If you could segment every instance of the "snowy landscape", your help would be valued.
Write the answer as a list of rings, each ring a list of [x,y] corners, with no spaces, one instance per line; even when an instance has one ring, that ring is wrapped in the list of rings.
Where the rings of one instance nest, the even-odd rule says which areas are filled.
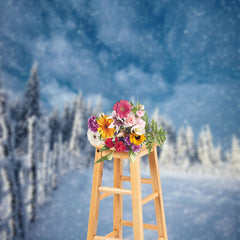
[[[234,0],[170,0],[136,0],[132,1],[112,0],[18,0],[0,0],[0,240],[86,240],[91,193],[95,149],[87,141],[87,120],[93,114],[110,113],[114,103],[122,99],[143,104],[150,120],[155,119],[167,132],[167,139],[162,148],[157,147],[168,236],[168,240],[240,240],[240,67],[240,0]],[[112,231],[112,196],[101,201],[100,208],[98,234],[104,235]],[[103,185],[112,187],[113,161],[104,161]],[[155,224],[153,201],[143,207],[144,223]],[[130,196],[123,196],[123,220],[131,220],[132,214]],[[146,156],[141,159],[141,177],[150,177],[148,161]],[[123,226],[123,239],[133,240],[132,228]],[[145,230],[145,240],[156,240],[157,236],[155,231]],[[142,184],[143,198],[152,192],[151,186]],[[124,159],[124,175],[129,175],[129,161]],[[124,182],[124,187],[130,188],[130,184]]]
[[[94,148],[87,142],[86,129],[87,120],[93,112],[97,114],[101,112],[101,96],[99,96],[97,105],[92,107],[88,100],[87,104],[80,93],[71,105],[67,103],[61,116],[56,109],[48,116],[41,111],[39,96],[39,80],[36,63],[32,68],[24,96],[16,101],[9,100],[1,82],[0,99],[0,130],[1,135],[0,156],[1,161],[0,170],[0,214],[1,218],[0,227],[0,239],[86,239],[88,217],[94,156]],[[153,116],[167,132],[167,142],[159,152],[160,171],[162,175],[162,183],[169,239],[222,239],[237,240],[240,236],[240,221],[239,217],[240,203],[239,180],[240,170],[240,149],[239,140],[233,135],[231,148],[224,153],[220,146],[214,147],[210,128],[206,126],[201,131],[197,145],[194,142],[193,132],[190,126],[181,129],[177,135],[172,125],[159,115],[157,108]],[[99,223],[99,234],[106,234],[111,231],[112,219],[112,200],[110,196],[101,207],[103,223]],[[108,185],[112,182],[112,161],[106,161],[105,166],[104,182]],[[144,210],[146,216],[145,220],[151,223],[155,221],[154,212],[150,203]],[[143,157],[141,163],[142,175],[149,175],[148,159]],[[131,205],[129,199],[124,201],[125,215],[127,219],[131,218]],[[146,231],[146,240],[158,237],[153,232]],[[143,188],[143,196],[151,194],[152,188]],[[126,238],[131,239],[131,230],[126,229]],[[128,171],[128,161],[124,162],[125,171]]]

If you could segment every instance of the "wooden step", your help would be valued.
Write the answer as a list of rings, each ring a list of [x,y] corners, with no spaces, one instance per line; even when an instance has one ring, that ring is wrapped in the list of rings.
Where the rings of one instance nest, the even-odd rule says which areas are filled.
[[[148,184],[152,184],[152,179],[148,178],[141,178],[141,183]],[[121,181],[126,181],[130,182],[131,180],[130,176],[122,176],[120,177]]]
[[[103,237],[117,237],[118,233],[117,231],[113,231],[108,234]]]
[[[143,228],[147,229],[154,230],[158,231],[159,229],[158,225],[149,224],[143,223]],[[132,227],[133,227],[133,222],[131,221],[122,220],[121,223],[121,225]]]
[[[103,192],[100,196],[100,200],[101,200],[107,197],[112,195],[112,193],[106,192],[104,194]]]
[[[118,238],[106,237],[100,236],[96,236],[95,235],[94,240],[128,240],[126,239]]]
[[[159,196],[159,193],[157,192],[155,192],[151,194],[143,199],[142,200],[142,205],[143,205],[152,200]]]
[[[108,187],[100,186],[99,189],[100,192],[106,192],[114,194],[123,194],[130,195],[132,194],[131,191],[132,190],[119,188]]]
[[[163,239],[165,238],[162,237],[158,238],[158,240],[165,240]]]

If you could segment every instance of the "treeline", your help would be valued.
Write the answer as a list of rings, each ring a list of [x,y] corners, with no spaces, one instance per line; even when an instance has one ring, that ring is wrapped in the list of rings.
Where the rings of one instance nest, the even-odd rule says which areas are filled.
[[[206,174],[235,177],[240,177],[240,142],[234,134],[231,143],[231,148],[224,152],[220,144],[214,147],[213,141],[213,137],[209,126],[207,125],[202,128],[198,137],[197,145],[194,141],[194,134],[191,126],[181,127],[177,135],[172,125],[166,120],[158,114],[158,110],[157,109],[152,117],[157,120],[158,124],[167,130],[167,139],[159,153],[160,157],[160,165],[164,168],[173,171],[178,171],[201,174]]]
[[[49,116],[43,113],[40,102],[40,87],[37,69],[37,65],[34,64],[23,96],[14,101],[9,100],[0,80],[0,240],[21,239],[25,239],[29,223],[36,221],[40,206],[48,200],[53,190],[57,189],[63,175],[74,170],[81,170],[93,165],[94,153],[94,149],[88,144],[86,135],[87,129],[87,120],[92,112],[99,113],[101,106],[101,101],[100,97],[96,108],[92,108],[89,102],[86,105],[80,92],[71,104],[67,103],[62,114],[57,110],[53,110]]]

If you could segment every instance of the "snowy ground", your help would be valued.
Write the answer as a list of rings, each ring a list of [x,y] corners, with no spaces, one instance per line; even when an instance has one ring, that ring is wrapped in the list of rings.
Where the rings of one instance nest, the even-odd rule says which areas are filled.
[[[177,176],[164,173],[161,173],[162,188],[168,235],[169,240],[178,240],[182,239],[187,240],[240,240],[240,180],[232,179],[224,179],[213,177],[201,177],[181,175]],[[93,168],[82,173],[76,172],[65,176],[57,191],[55,191],[50,202],[46,203],[38,214],[38,221],[30,226],[27,240],[86,240],[91,192],[92,174]],[[104,235],[112,231],[112,207],[113,209],[112,196],[101,201],[100,206],[98,230],[98,235]],[[154,206],[153,201],[143,206],[143,214],[145,223],[155,224],[155,217]],[[123,196],[123,220],[131,220],[131,196]],[[112,172],[104,168],[103,181],[103,186],[112,186]],[[144,235],[146,240],[153,240],[157,239],[157,232],[145,229]],[[132,233],[132,228],[123,226],[123,237],[126,239],[133,239]],[[152,192],[151,186],[142,184],[143,198]],[[123,186],[130,189],[130,184],[126,182]],[[147,174],[142,174],[142,177],[151,177]],[[128,175],[127,171],[123,174]]]

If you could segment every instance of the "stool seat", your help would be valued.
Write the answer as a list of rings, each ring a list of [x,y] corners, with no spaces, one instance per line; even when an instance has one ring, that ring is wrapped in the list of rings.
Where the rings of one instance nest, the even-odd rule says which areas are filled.
[[[128,159],[129,157],[129,153],[127,152],[117,152],[115,149],[113,152],[113,158]],[[148,152],[146,145],[143,145],[141,148],[141,150],[139,154],[138,153],[138,157],[141,157],[149,153]],[[91,146],[94,146],[98,151],[104,146],[102,145],[97,145],[99,146],[93,145]],[[104,156],[112,152],[112,151],[109,150],[108,152],[107,150],[102,152],[104,154],[101,156]],[[155,142],[153,146],[154,147],[158,146]]]
[[[134,233],[134,240],[144,240],[143,228],[158,231],[158,240],[168,240],[167,233],[161,186],[157,154],[157,144],[153,145],[150,155],[145,145],[141,147],[141,150],[133,163],[129,161],[130,167],[130,176],[123,176],[123,159],[128,159],[129,157],[128,152],[121,152],[113,151],[113,187],[102,186],[102,178],[104,161],[96,163],[100,158],[110,153],[112,151],[98,151],[104,146],[93,146],[96,148],[95,153],[95,160],[93,176],[91,199],[89,215],[87,240],[118,240],[116,239],[127,240],[122,238],[122,226],[126,226],[133,227]],[[111,195],[113,195],[113,231],[104,236],[97,236],[97,230],[99,207],[100,201]],[[157,225],[143,223],[142,206],[152,200],[154,200],[156,219]],[[132,199],[132,211],[133,221],[127,221],[122,219],[123,199],[123,195],[131,195]],[[140,163],[141,157],[148,154],[151,178],[141,178],[140,169]],[[142,199],[141,184],[152,184],[153,193]],[[131,189],[123,189],[123,181],[127,181],[131,182]]]

